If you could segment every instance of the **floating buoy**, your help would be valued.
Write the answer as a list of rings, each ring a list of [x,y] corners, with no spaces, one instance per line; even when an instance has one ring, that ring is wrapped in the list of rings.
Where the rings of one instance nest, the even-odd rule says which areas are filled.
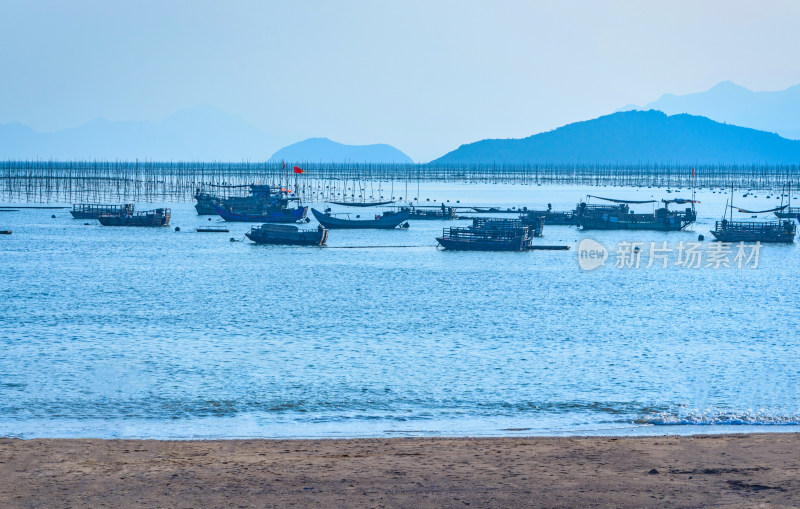
[[[213,219],[209,217],[208,220],[209,221],[211,221]]]
[[[236,239],[232,237],[231,239],[230,237],[230,242],[236,242]]]
[[[90,223],[84,223],[84,225],[90,225]]]
[[[704,235],[700,234],[699,236],[698,234],[698,241],[704,241],[705,238]]]
[[[56,215],[52,214],[54,215],[51,215],[51,218],[56,218]]]
[[[180,227],[176,226],[175,229],[176,232],[180,232]]]

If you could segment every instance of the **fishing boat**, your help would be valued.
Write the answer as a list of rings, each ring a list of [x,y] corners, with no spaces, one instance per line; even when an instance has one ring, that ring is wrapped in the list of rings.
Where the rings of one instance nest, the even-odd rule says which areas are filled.
[[[448,207],[443,204],[440,206],[417,206],[411,205],[398,207],[394,213],[406,211],[409,213],[409,219],[422,220],[451,220],[455,218],[456,209],[453,207]]]
[[[258,192],[259,186],[246,184],[244,185],[228,185],[206,184],[203,187],[209,187],[222,192],[222,196],[203,191],[201,188],[197,188],[194,197],[197,202],[195,206],[198,215],[218,215],[213,205],[222,203],[223,200],[249,199],[255,194],[254,191]],[[224,196],[232,189],[243,189],[250,188],[251,193],[249,196],[235,197]]]
[[[793,243],[796,231],[796,223],[790,219],[775,221],[734,221],[726,219],[715,222],[715,229],[710,232],[720,242],[750,242],[773,243]]]
[[[656,208],[652,213],[636,214],[626,208],[620,207],[615,211],[598,213],[597,209],[593,210],[584,207],[578,220],[580,226],[585,230],[646,230],[669,231],[680,231],[696,221],[696,213],[694,208],[695,200],[675,198],[670,200],[661,200],[663,207]],[[655,200],[636,201],[594,197],[600,199],[610,201],[620,205],[659,203]],[[691,203],[691,206],[682,211],[669,211],[669,204],[679,204]]]
[[[473,218],[473,223],[471,228],[478,230],[505,230],[510,229],[527,228],[529,237],[543,237],[544,219],[540,217],[538,218],[513,219],[501,218]]]
[[[168,208],[159,208],[154,210],[130,213],[112,214],[101,214],[98,218],[99,222],[105,226],[126,226],[149,227],[155,227],[168,226],[172,211]]]
[[[225,221],[236,222],[286,223],[295,223],[306,219],[308,207],[287,208],[276,207],[271,209],[263,209],[259,211],[246,211],[240,212],[230,209],[226,209],[219,205],[214,206],[216,211]]]
[[[710,232],[720,242],[750,242],[773,243],[793,243],[796,231],[796,223],[790,219],[783,219],[776,221],[739,221],[733,219],[733,210],[756,217],[760,214],[780,212],[789,206],[785,205],[772,209],[756,211],[740,208],[733,205],[733,189],[731,189],[731,202],[726,205],[726,210],[723,219],[715,222],[715,228]]]
[[[194,197],[197,202],[195,206],[198,215],[216,215],[217,213],[213,205],[221,199],[214,195],[208,193],[202,192],[198,189]]]
[[[132,214],[135,209],[135,204],[101,204],[84,203],[80,204],[74,204],[70,212],[74,219],[98,219],[101,214],[115,215],[124,214]]]
[[[289,192],[282,188],[277,191],[268,185],[219,185],[211,187],[226,189],[249,188],[250,194],[246,196],[221,197],[202,192],[198,187],[194,198],[198,201],[195,207],[199,215],[206,215],[217,214],[227,221],[252,222],[266,222],[289,223],[296,222],[305,218],[307,213],[307,208],[300,207],[290,208],[289,203],[295,201],[299,202],[299,198],[292,197]]]
[[[308,208],[303,206],[289,207],[290,202],[299,202],[299,198],[290,196],[288,191],[282,189],[274,193],[269,185],[250,185],[251,196],[225,198],[215,201],[212,205],[216,214],[220,215],[225,221],[240,222],[283,223],[294,223],[306,219]]]
[[[324,213],[312,208],[311,212],[321,225],[330,229],[393,229],[399,226],[404,227],[409,227],[406,221],[409,217],[409,211],[400,211],[398,212],[390,211],[381,215],[376,215],[374,219],[360,220],[362,219],[344,219],[335,217],[329,213]]]
[[[779,209],[774,212],[774,215],[781,219],[798,219],[800,216],[800,207],[791,207],[791,184],[788,187],[788,202],[786,206]],[[783,202],[782,198],[780,202]]]
[[[578,214],[576,210],[568,211],[553,211],[550,205],[548,204],[548,210],[523,210],[520,216],[521,219],[526,220],[537,220],[537,218],[544,218],[544,222],[549,225],[574,226],[578,226]]]
[[[289,245],[313,245],[322,246],[326,243],[328,236],[328,230],[321,225],[315,229],[301,229],[293,225],[274,224],[266,223],[258,227],[255,227],[245,234],[249,239],[258,244]]]
[[[524,251],[529,248],[531,241],[527,227],[510,228],[484,229],[469,227],[454,227],[444,228],[442,236],[435,238],[441,247],[447,250],[492,251]]]
[[[794,207],[788,206],[784,209],[774,213],[778,218],[785,219],[797,219],[800,214],[800,207]]]

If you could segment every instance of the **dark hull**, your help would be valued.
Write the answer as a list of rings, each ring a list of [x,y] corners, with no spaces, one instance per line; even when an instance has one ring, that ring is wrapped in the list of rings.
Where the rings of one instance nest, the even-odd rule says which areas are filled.
[[[443,237],[438,237],[436,239],[443,248],[449,250],[472,251],[522,251],[526,250],[526,243],[524,238],[520,238],[506,241],[478,240],[470,240],[454,239]]]
[[[74,217],[72,218],[81,219],[98,219],[101,214],[102,213],[95,213],[75,211],[70,211],[71,215]]]
[[[550,214],[544,216],[545,224],[549,225],[570,226],[574,226],[578,225],[577,218],[573,215],[563,216],[559,214]]]
[[[444,214],[440,211],[434,212],[416,211],[412,211],[409,216],[409,219],[418,220],[450,220],[454,219],[455,213],[453,212]]]
[[[214,207],[214,202],[210,200],[203,200],[198,202],[195,206],[198,215],[216,215],[218,214]]]
[[[578,226],[578,218],[574,212],[560,212],[538,211],[528,211],[523,213],[522,218],[529,217],[544,217],[545,225],[574,226]]]
[[[325,245],[328,235],[328,230],[324,229],[319,231],[279,232],[271,232],[267,233],[254,231],[245,234],[248,238],[257,244],[268,245],[298,245],[321,246]]]
[[[225,221],[236,222],[284,223],[295,223],[305,218],[309,207],[302,207],[294,209],[285,209],[280,211],[270,212],[261,215],[238,213],[226,210],[217,205],[214,205],[215,213],[219,214]]]
[[[695,221],[684,221],[676,219],[674,222],[666,221],[613,221],[590,217],[588,218],[582,218],[580,222],[581,227],[585,230],[641,230],[664,231],[681,231]]]
[[[718,241],[731,243],[739,242],[784,243],[793,243],[796,231],[796,226],[793,221],[785,220],[778,222],[761,222],[733,221],[723,220],[716,222],[715,227],[711,232]]]
[[[798,215],[800,215],[800,207],[789,207],[782,211],[778,211],[774,212],[774,215],[782,219],[798,219]]]
[[[768,234],[753,232],[739,232],[711,231],[712,235],[719,241],[728,243],[745,242],[778,243],[794,243],[795,233]]]
[[[394,229],[409,218],[409,212],[403,211],[371,220],[349,220],[341,219],[321,213],[315,209],[311,209],[312,213],[322,226],[329,229]]]
[[[159,227],[168,226],[171,214],[168,212],[161,214],[155,214],[143,212],[132,216],[120,215],[115,216],[109,215],[101,215],[98,219],[103,226],[119,226],[142,227]]]

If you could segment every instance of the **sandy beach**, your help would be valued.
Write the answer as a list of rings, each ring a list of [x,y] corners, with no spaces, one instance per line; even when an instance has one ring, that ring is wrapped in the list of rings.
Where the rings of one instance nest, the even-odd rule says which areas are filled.
[[[754,434],[679,437],[616,438],[612,437],[568,438],[407,438],[339,440],[252,440],[184,441],[68,439],[0,439],[0,506],[5,507],[426,507],[613,507],[790,506],[800,505],[800,434]]]

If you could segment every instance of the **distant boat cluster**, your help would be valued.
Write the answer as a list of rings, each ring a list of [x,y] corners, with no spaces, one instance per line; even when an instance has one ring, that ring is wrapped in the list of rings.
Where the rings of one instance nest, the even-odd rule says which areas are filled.
[[[540,244],[534,240],[543,236],[545,225],[578,227],[584,230],[645,230],[666,232],[683,230],[696,221],[696,199],[677,198],[657,200],[626,200],[589,195],[571,210],[555,211],[550,204],[544,209],[482,207],[461,205],[420,206],[412,204],[392,206],[373,216],[364,218],[357,213],[310,209],[318,224],[317,228],[300,228],[297,223],[309,223],[308,210],[289,190],[265,185],[238,185],[234,186],[214,186],[228,192],[232,189],[246,189],[248,194],[228,196],[198,188],[195,195],[197,215],[219,215],[224,221],[262,223],[246,233],[246,237],[258,244],[325,246],[331,229],[374,229],[389,230],[410,228],[409,220],[437,220],[472,219],[470,226],[445,227],[435,241],[445,250],[492,251],[562,250],[570,247]],[[732,199],[725,207],[732,214],[716,222],[712,235],[720,242],[793,243],[796,235],[795,219],[800,218],[800,207],[791,207],[791,202],[768,210],[752,211],[734,207]],[[71,215],[77,219],[96,219],[104,226],[158,227],[169,226],[171,211],[168,207],[138,212],[134,204],[110,204],[82,203],[73,205]],[[732,219],[733,208],[752,215],[751,219],[762,213],[774,213],[778,221],[740,221]],[[375,202],[337,201],[332,204],[350,208],[390,206],[394,201],[382,200]],[[197,227],[198,233],[229,232],[227,228],[220,226]],[[651,213],[634,213],[631,205],[653,205]],[[514,218],[488,217],[483,214],[515,214]]]

